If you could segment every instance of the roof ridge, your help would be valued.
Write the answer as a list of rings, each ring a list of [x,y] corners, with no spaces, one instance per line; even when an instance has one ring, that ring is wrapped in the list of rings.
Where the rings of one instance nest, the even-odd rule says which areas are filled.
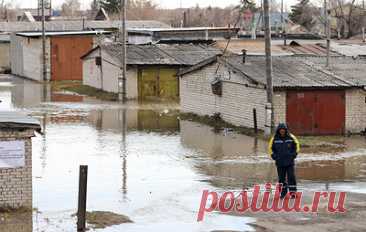
[[[354,83],[351,82],[342,78],[329,70],[324,69],[319,67],[320,66],[317,66],[313,63],[309,61],[303,60],[304,64],[310,67],[314,68],[318,71],[330,76],[331,76],[336,79],[343,82],[348,85],[350,86],[354,86]]]
[[[228,61],[227,57],[218,57],[218,62],[223,62],[231,68],[240,73],[252,82],[256,84],[261,84],[266,85],[266,83],[264,83],[255,79],[251,77],[243,71],[237,68]]]

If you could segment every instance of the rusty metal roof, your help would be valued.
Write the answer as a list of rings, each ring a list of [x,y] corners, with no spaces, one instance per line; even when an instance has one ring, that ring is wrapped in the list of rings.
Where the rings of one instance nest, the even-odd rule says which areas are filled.
[[[322,66],[318,65],[315,60],[301,59],[288,56],[286,57],[273,57],[273,86],[276,88],[336,88],[359,87],[365,86],[360,83],[354,82],[353,80],[345,78],[345,76],[327,70]],[[242,56],[236,55],[233,55],[221,58],[219,61],[256,83],[266,85],[265,56],[247,57],[247,61],[244,65],[242,62]]]
[[[194,65],[207,59],[213,57],[222,53],[221,50],[206,45],[176,44],[171,45],[165,44],[157,44],[153,45],[127,45],[127,64],[132,65],[188,65],[186,66]],[[121,44],[109,44],[100,46],[113,57],[119,58],[119,62],[122,59],[121,54]]]

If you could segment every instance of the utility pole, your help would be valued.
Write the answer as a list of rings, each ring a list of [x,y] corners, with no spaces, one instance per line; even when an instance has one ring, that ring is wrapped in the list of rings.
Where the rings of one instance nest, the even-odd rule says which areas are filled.
[[[287,42],[286,39],[287,41],[286,34],[286,29],[284,21],[284,4],[283,0],[281,0],[281,32],[283,39],[284,46],[287,46]]]
[[[43,81],[47,81],[47,72],[46,55],[46,45],[45,28],[45,5],[44,1],[46,0],[41,0],[41,4],[42,26],[42,59],[43,69],[42,67],[43,75]]]
[[[126,0],[121,0],[121,8],[120,12],[121,24],[121,28],[120,39],[122,50],[121,70],[121,74],[118,79],[118,97],[119,101],[124,102],[122,103],[126,102],[126,56],[127,58],[126,52],[127,54],[126,45]]]
[[[327,0],[324,0],[324,9],[325,21],[326,27],[325,25],[326,33],[326,48],[327,52],[326,61],[326,67],[328,68],[330,65],[330,51],[331,33],[331,29],[329,17],[328,11],[328,7]]]
[[[273,80],[272,74],[273,76],[272,66],[271,43],[271,30],[269,12],[269,0],[264,0],[263,3],[265,30],[265,44],[266,76],[267,81],[266,89],[267,93],[266,116],[266,129],[265,133],[268,135],[271,133],[274,127],[274,122],[273,99],[273,83],[272,78]]]

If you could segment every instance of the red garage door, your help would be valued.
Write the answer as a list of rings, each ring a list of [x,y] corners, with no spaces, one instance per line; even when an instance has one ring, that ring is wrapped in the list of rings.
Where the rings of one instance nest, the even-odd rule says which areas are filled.
[[[321,90],[317,91],[287,91],[287,108],[286,117],[287,123],[293,133],[304,135],[329,135],[344,134],[345,128],[345,91],[341,90]]]

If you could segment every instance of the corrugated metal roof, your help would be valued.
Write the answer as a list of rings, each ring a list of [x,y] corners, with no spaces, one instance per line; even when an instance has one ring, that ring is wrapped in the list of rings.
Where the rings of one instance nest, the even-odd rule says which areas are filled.
[[[13,128],[11,127],[18,128],[32,128],[36,130],[38,130],[41,128],[40,123],[39,121],[31,117],[24,114],[17,112],[13,112],[4,111],[0,112],[0,128]]]
[[[127,64],[132,65],[194,65],[208,58],[213,57],[217,55],[222,53],[221,50],[209,46],[203,45],[180,44],[182,45],[155,44],[157,45],[127,45]],[[116,57],[122,60],[121,53],[121,45],[117,44],[101,45],[101,47],[107,51],[112,57]]]
[[[277,88],[340,88],[359,86],[360,88],[360,85],[334,73],[326,70],[320,66],[308,60],[300,59],[295,59],[292,57],[273,57],[273,86]],[[245,76],[259,83],[266,84],[265,58],[264,56],[252,57],[247,57],[247,61],[244,65],[242,62],[242,57],[237,55],[233,55],[221,59],[221,61],[239,72]]]
[[[76,20],[74,21],[48,21],[45,23],[46,31],[78,31],[86,29],[99,29],[116,28],[120,28],[121,24],[121,21],[90,21]],[[0,22],[0,32],[10,32],[33,31],[41,31],[42,27],[41,22]],[[127,29],[144,28],[166,28],[170,26],[158,21],[148,20],[127,20],[126,25]]]
[[[95,31],[74,31],[56,32],[46,32],[45,35],[48,36],[55,36],[72,35],[90,35],[105,34],[109,34],[112,32],[108,31],[104,31],[99,30]],[[15,34],[19,36],[30,37],[38,37],[42,36],[42,33],[40,32],[22,32],[21,33],[17,33]]]

